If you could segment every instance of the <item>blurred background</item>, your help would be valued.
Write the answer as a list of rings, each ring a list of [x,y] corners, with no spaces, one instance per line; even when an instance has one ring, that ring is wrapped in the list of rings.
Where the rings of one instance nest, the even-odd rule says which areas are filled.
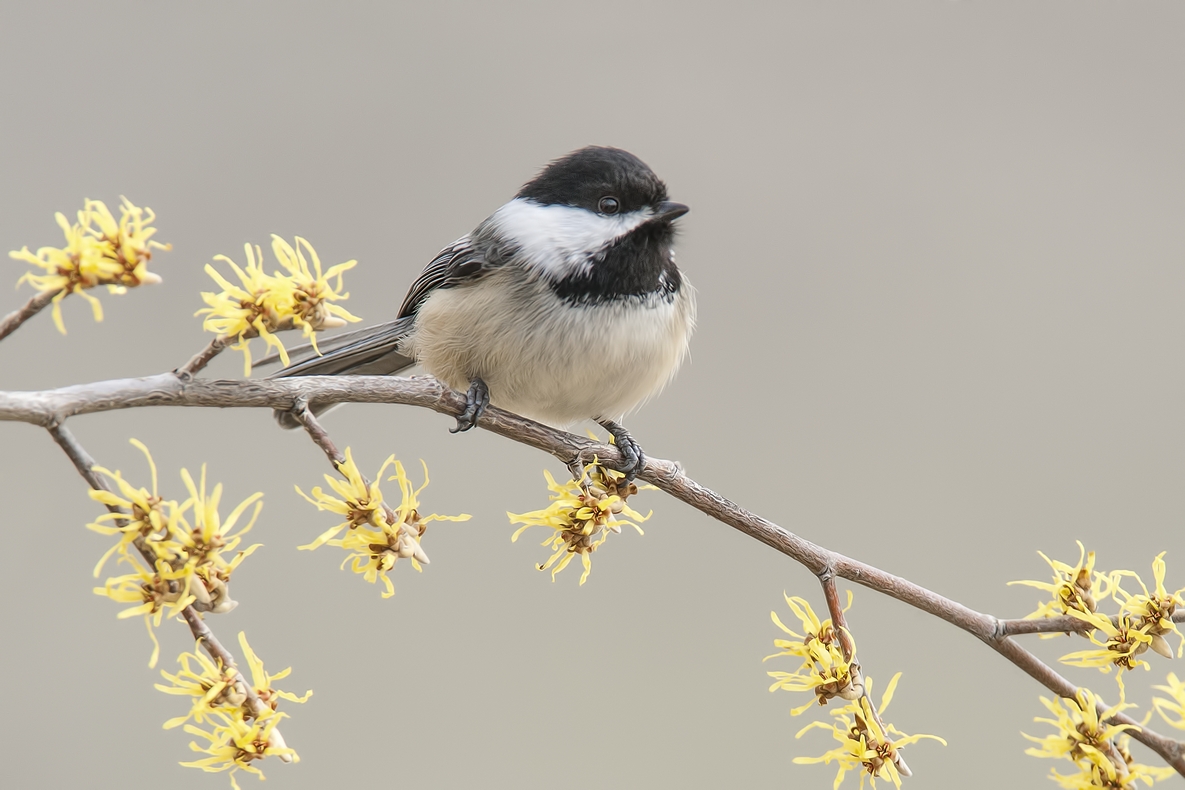
[[[0,345],[0,389],[33,389],[171,370],[203,346],[199,292],[213,287],[202,265],[278,234],[309,238],[327,265],[356,257],[347,307],[371,323],[392,317],[409,283],[436,251],[477,224],[550,159],[590,143],[624,147],[645,159],[692,210],[682,223],[678,262],[698,288],[700,321],[690,362],[664,394],[626,422],[652,456],[680,460],[692,477],[799,534],[998,616],[1024,616],[1041,595],[1006,581],[1049,576],[1037,550],[1074,563],[1079,538],[1098,551],[1100,567],[1147,571],[1154,554],[1168,548],[1170,590],[1185,585],[1183,527],[1185,207],[1185,7],[1171,2],[917,2],[545,3],[7,3],[0,7],[0,251],[62,243],[53,212],[75,213],[86,196],[117,206],[121,194],[158,212],[162,285],[102,299],[107,319],[96,325],[80,298],[63,305],[69,336],[57,334],[47,310]],[[77,417],[69,425],[100,463],[148,482],[133,436],[153,449],[166,495],[183,498],[178,469],[207,463],[229,506],[258,490],[267,502],[252,537],[264,544],[235,574],[236,611],[209,620],[228,644],[244,629],[270,669],[295,668],[282,688],[316,692],[282,727],[301,764],[263,764],[272,789],[406,782],[419,787],[830,787],[835,768],[791,764],[834,745],[787,712],[807,698],[767,691],[774,626],[784,590],[823,605],[815,578],[790,560],[656,492],[634,501],[654,514],[643,537],[623,533],[596,554],[590,582],[578,588],[578,567],[549,582],[539,530],[512,544],[506,514],[544,506],[546,456],[485,433],[448,434],[452,419],[408,407],[350,406],[325,419],[330,433],[371,474],[389,453],[433,473],[424,508],[474,519],[431,527],[424,544],[433,562],[421,575],[399,565],[394,599],[339,568],[340,550],[296,551],[333,522],[292,491],[319,484],[329,465],[304,434],[280,432],[266,411],[155,409]],[[83,526],[101,512],[62,453],[39,428],[0,424],[2,676],[0,771],[7,786],[224,788],[227,779],[177,767],[190,736],[160,729],[186,702],[154,691],[144,626],[92,592],[91,568],[109,543]],[[859,587],[850,617],[866,672],[880,684],[905,672],[888,718],[903,730],[947,737],[906,748],[914,788],[1046,786],[1050,764],[1022,754],[1044,690],[965,633]],[[165,623],[161,669],[192,644],[183,625]],[[1129,676],[1130,698],[1142,701],[1173,663]],[[1114,699],[1112,678],[1066,667],[1066,675]],[[1025,642],[1051,661],[1081,642]],[[241,357],[226,353],[208,375],[241,377]],[[33,291],[0,289],[0,313],[17,308]],[[9,260],[0,281],[14,282],[27,267]]]

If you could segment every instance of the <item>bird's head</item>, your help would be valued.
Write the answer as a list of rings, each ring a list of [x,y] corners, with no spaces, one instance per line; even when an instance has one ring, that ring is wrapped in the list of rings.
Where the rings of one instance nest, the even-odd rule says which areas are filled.
[[[516,244],[520,257],[531,266],[557,280],[584,275],[605,261],[630,251],[630,261],[614,265],[649,266],[646,260],[634,260],[639,252],[646,258],[669,258],[669,246],[674,236],[674,221],[689,211],[686,205],[669,201],[666,186],[647,165],[631,153],[611,147],[587,146],[550,163],[490,219],[501,237]]]

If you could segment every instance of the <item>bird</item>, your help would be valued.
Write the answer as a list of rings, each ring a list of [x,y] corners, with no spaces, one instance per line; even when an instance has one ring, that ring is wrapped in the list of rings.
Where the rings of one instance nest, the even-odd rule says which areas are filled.
[[[451,432],[467,431],[477,424],[489,404],[559,429],[592,419],[611,433],[622,457],[619,468],[630,480],[643,468],[645,453],[621,422],[625,416],[665,387],[686,357],[696,318],[695,291],[674,260],[675,221],[690,211],[687,205],[669,201],[666,184],[638,157],[619,148],[588,145],[551,162],[471,232],[439,251],[410,287],[394,320],[322,340],[320,352],[307,347],[273,377],[352,374],[390,375],[416,364],[465,397],[465,406]],[[301,424],[291,412],[276,411],[277,420],[288,429]]]

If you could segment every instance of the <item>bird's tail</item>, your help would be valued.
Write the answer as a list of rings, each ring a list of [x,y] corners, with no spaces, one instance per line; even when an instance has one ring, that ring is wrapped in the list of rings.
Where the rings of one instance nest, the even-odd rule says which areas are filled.
[[[273,378],[318,375],[390,375],[413,365],[415,359],[400,352],[399,345],[412,329],[413,320],[410,316],[335,336],[319,343],[320,354],[308,344],[291,349],[289,353],[291,365],[269,376]],[[276,410],[276,420],[286,429],[299,427],[299,423],[291,413]],[[277,361],[279,355],[269,355],[255,363],[253,368]],[[322,413],[332,406],[313,404],[309,405],[315,415]]]

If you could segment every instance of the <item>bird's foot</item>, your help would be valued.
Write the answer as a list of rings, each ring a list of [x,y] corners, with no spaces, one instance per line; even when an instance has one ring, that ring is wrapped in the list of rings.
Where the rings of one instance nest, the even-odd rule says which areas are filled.
[[[631,482],[642,469],[645,461],[643,450],[629,432],[620,424],[612,420],[602,419],[596,421],[609,432],[613,437],[615,444],[622,456],[622,464],[616,470],[625,474],[625,483]]]
[[[463,412],[456,418],[457,422],[456,426],[450,429],[451,434],[471,430],[477,423],[488,407],[490,398],[487,384],[480,378],[473,378],[466,395],[466,406]]]

